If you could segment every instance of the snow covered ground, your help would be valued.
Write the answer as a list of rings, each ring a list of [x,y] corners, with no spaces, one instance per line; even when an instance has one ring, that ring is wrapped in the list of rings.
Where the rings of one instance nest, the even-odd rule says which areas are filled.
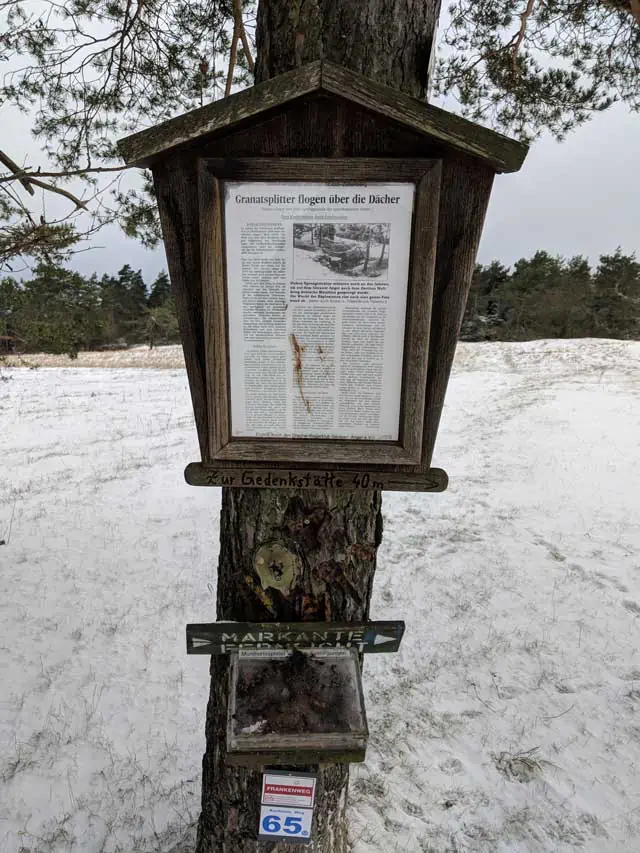
[[[640,342],[580,341],[460,345],[434,461],[450,473],[450,490],[440,495],[384,494],[385,526],[371,616],[406,619],[408,629],[399,654],[367,657],[364,678],[371,737],[366,763],[351,770],[350,827],[354,853],[486,851],[491,853],[632,852],[640,849]],[[83,356],[69,368],[0,369],[0,631],[0,853],[187,851],[197,817],[209,660],[184,654],[184,624],[213,618],[220,492],[186,487],[182,468],[197,457],[197,442],[179,348],[134,351],[132,364],[163,367],[146,371],[127,367],[126,353]],[[96,363],[121,367],[84,369],[78,365]],[[29,364],[51,363],[31,355]]]

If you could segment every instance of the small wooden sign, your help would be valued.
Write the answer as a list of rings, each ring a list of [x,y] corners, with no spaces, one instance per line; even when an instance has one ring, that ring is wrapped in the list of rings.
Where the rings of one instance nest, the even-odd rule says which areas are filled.
[[[200,463],[190,463],[185,470],[185,479],[188,485],[250,488],[307,489],[339,489],[355,491],[377,490],[400,491],[441,492],[447,488],[448,480],[446,472],[437,468],[431,468],[424,471],[393,472],[382,469],[356,470],[303,469],[280,467],[261,468],[236,466],[232,467]]]
[[[381,621],[361,623],[314,623],[310,622],[292,623],[247,623],[225,622],[186,625],[187,654],[221,654],[238,651],[279,649],[344,648],[352,648],[365,653],[397,652],[405,629],[404,621]]]

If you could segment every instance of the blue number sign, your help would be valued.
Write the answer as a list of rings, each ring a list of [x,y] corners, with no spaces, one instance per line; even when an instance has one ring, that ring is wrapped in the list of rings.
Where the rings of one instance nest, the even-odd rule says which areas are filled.
[[[313,809],[290,808],[275,806],[266,806],[261,807],[260,824],[260,837],[302,840],[310,838]]]

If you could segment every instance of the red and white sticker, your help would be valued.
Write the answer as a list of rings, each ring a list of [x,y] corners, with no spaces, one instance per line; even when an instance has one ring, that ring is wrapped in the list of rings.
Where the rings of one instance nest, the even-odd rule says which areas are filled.
[[[282,772],[264,772],[263,777],[263,782],[261,803],[265,805],[274,805],[304,808],[313,808],[315,795],[316,777],[312,775],[306,776],[299,776]]]

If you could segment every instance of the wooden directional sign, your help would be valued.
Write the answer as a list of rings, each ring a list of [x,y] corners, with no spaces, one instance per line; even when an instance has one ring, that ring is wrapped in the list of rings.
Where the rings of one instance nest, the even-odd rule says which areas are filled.
[[[370,653],[393,652],[398,650],[405,628],[404,621],[382,621],[361,623],[328,623],[324,622],[284,623],[249,623],[223,622],[186,625],[187,654],[218,654],[246,650],[336,648],[353,648],[360,652]]]
[[[447,488],[448,480],[447,474],[441,469],[431,468],[421,471],[414,470],[395,472],[376,468],[365,470],[305,469],[273,466],[264,468],[258,467],[223,466],[198,463],[190,463],[185,470],[186,483],[193,486],[217,486],[245,488],[326,489],[336,489],[356,491],[379,490],[432,492],[442,492]]]

